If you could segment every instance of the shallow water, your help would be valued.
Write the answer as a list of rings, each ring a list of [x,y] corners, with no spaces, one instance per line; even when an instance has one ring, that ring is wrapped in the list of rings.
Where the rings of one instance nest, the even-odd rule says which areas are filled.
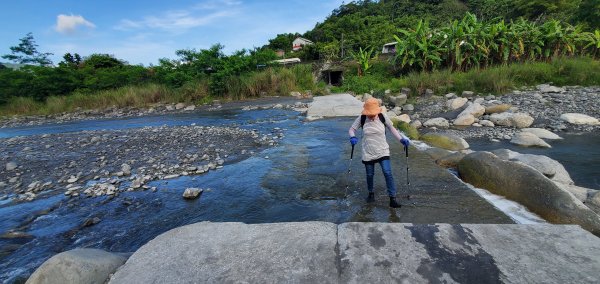
[[[394,210],[389,209],[384,180],[380,170],[376,169],[375,187],[376,199],[375,203],[365,203],[366,194],[364,168],[360,161],[360,143],[356,149],[348,172],[350,149],[346,132],[353,118],[339,118],[307,122],[295,111],[270,109],[249,111],[229,110],[206,113],[197,112],[185,114],[75,122],[53,125],[7,129],[0,129],[0,137],[106,129],[119,129],[155,125],[236,125],[266,133],[277,127],[285,129],[285,136],[278,146],[264,150],[249,158],[199,176],[189,176],[148,184],[158,188],[157,192],[144,191],[126,192],[109,201],[106,197],[80,199],[71,205],[62,194],[28,203],[0,205],[0,232],[17,229],[33,236],[32,238],[0,239],[0,282],[13,281],[19,277],[25,277],[45,260],[55,254],[70,249],[82,247],[98,248],[115,252],[133,251],[163,232],[176,227],[201,221],[258,223],[300,221],[325,221],[337,223],[356,221],[423,223],[513,223],[512,219],[501,212],[447,171],[436,166],[428,156],[412,148],[408,154],[410,186],[406,184],[406,159],[401,144],[390,139],[393,172],[399,196],[411,194],[411,200],[401,199],[402,208]],[[199,187],[207,190],[195,201],[182,200],[182,192],[188,187]],[[81,227],[85,219],[94,217],[102,219],[99,223],[90,227]]]

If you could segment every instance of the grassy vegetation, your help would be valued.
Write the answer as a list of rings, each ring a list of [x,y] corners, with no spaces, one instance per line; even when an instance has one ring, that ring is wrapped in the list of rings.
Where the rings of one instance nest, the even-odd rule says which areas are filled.
[[[533,62],[517,63],[470,70],[466,72],[454,72],[448,69],[430,72],[413,72],[397,78],[390,79],[378,73],[368,75],[360,77],[353,74],[348,74],[343,86],[332,89],[332,92],[342,92],[351,91],[357,93],[371,92],[380,93],[386,89],[398,91],[403,87],[408,87],[413,91],[413,95],[420,95],[427,89],[432,89],[437,94],[444,94],[450,92],[455,92],[459,93],[465,90],[473,91],[480,93],[501,94],[519,87],[551,82],[556,85],[600,85],[600,61],[585,57],[569,58],[564,57],[555,59],[550,62]],[[384,61],[379,64],[385,65]]]
[[[161,84],[150,83],[150,84],[121,87],[115,89],[99,91],[91,93],[78,92],[65,96],[49,96],[43,102],[30,97],[13,97],[4,105],[0,106],[0,116],[21,115],[46,115],[74,111],[80,109],[105,109],[111,107],[146,107],[156,103],[173,103],[182,102],[198,104],[203,104],[211,101],[214,97],[209,94],[209,80],[190,81],[178,88],[174,88]],[[305,92],[309,91],[316,95],[325,92],[324,86],[315,84],[312,78],[312,70],[310,65],[297,65],[290,68],[269,68],[265,70],[227,79],[225,94],[218,99],[234,100],[257,97],[264,95],[289,95],[291,91]]]
[[[408,123],[407,123],[403,121],[394,121],[394,127],[398,129],[411,139],[419,139],[420,135],[418,129]]]

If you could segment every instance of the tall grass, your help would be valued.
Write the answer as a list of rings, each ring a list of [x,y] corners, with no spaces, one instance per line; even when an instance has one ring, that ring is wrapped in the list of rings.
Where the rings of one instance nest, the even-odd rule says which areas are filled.
[[[103,109],[111,107],[145,107],[159,102],[170,103],[181,102],[202,104],[211,101],[215,96],[210,94],[209,89],[210,82],[205,78],[204,80],[186,82],[183,86],[176,89],[157,84],[150,84],[139,86],[129,86],[92,93],[86,93],[76,92],[67,96],[51,96],[42,102],[26,97],[13,97],[4,105],[0,107],[0,116],[19,115],[44,115],[75,111],[81,109]],[[317,86],[313,80],[311,65],[298,65],[288,68],[278,67],[233,77],[226,78],[226,93],[219,96],[229,100],[237,100],[268,95],[290,95],[290,91],[321,93],[325,91],[324,86]]]
[[[501,94],[522,86],[529,86],[544,83],[552,83],[556,85],[581,85],[585,86],[600,85],[600,61],[585,57],[571,58],[562,57],[549,62],[527,62],[496,66],[483,69],[473,69],[466,72],[453,72],[448,69],[430,72],[414,72],[398,78],[391,79],[379,76],[365,76],[361,77],[351,76],[338,91],[351,91],[359,93],[389,89],[396,91],[403,87],[408,87],[413,91],[413,95],[423,94],[426,89],[433,89],[438,95],[450,92],[460,92],[467,90],[483,93]]]

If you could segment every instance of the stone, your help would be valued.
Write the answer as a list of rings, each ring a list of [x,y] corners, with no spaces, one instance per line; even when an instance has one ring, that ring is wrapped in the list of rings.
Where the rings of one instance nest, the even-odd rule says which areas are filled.
[[[494,123],[488,120],[480,120],[479,122],[482,126],[489,127],[493,127],[495,126]]]
[[[8,162],[7,164],[6,162],[5,168],[7,171],[11,171],[16,169],[17,168],[17,164],[14,162]]]
[[[182,195],[184,199],[195,199],[199,197],[199,196],[203,191],[202,189],[194,188],[187,188]]]
[[[536,88],[542,93],[558,93],[565,92],[565,88],[564,87],[562,88],[554,86],[548,85],[550,84],[541,84],[536,86]]]
[[[406,104],[402,106],[402,109],[406,111],[412,111],[414,110],[414,106],[411,104]]]
[[[461,96],[463,97],[470,98],[474,96],[474,92],[472,91],[463,91]]]
[[[401,89],[401,94],[408,95],[406,96],[410,95],[411,91],[411,89],[409,88],[404,87],[402,88]]]
[[[437,118],[433,118],[428,120],[423,123],[423,126],[428,127],[447,128],[449,127],[449,121],[444,118],[439,117]]]
[[[158,236],[137,250],[121,268],[114,274],[109,283],[191,283],[196,282],[219,283],[337,283],[339,263],[337,259],[337,225],[324,222],[307,222],[264,224],[220,223],[201,222],[173,229]]]
[[[492,193],[504,196],[523,205],[549,222],[561,224],[577,224],[596,235],[600,235],[600,217],[571,194],[558,187],[555,183],[533,168],[516,162],[504,161],[493,154],[488,152],[474,152],[464,157],[458,165],[458,171],[461,178],[476,187],[487,189]]]
[[[428,155],[434,160],[437,160],[444,157],[451,155],[453,152],[448,150],[436,147],[430,147],[424,150],[424,152]]]
[[[178,110],[183,109],[187,106],[186,105],[185,103],[178,103],[175,105],[175,109]]]
[[[569,192],[576,198],[582,202],[586,202],[588,198],[588,193],[594,191],[593,189],[590,189],[582,187],[577,186],[572,184],[568,184],[557,182],[555,182],[556,185],[562,189],[568,192]],[[588,205],[588,207],[592,208]]]
[[[539,138],[539,137],[532,133],[526,132],[522,132],[515,134],[515,135],[510,141],[510,143],[522,146],[530,147],[531,146],[547,148],[551,148],[551,145],[550,145],[543,140]]]
[[[402,114],[398,116],[398,118],[399,120],[404,122],[409,123],[411,122],[410,116],[407,114]]]
[[[451,134],[433,133],[426,133],[420,137],[420,141],[421,140],[433,146],[448,150],[455,151],[467,149],[469,148],[469,144],[462,138]]]
[[[413,121],[409,124],[412,126],[417,129],[421,128],[423,126],[420,120],[417,120]]]
[[[462,107],[468,100],[467,98],[461,97],[460,98],[456,98],[448,100],[446,104],[447,107],[452,110],[458,109]]]
[[[529,166],[535,169],[542,174],[553,181],[569,185],[575,184],[562,164],[555,160],[543,155],[527,154],[523,154],[516,152],[508,150],[503,151],[508,153],[497,154],[502,150],[496,150],[492,152],[505,160],[517,161]]]
[[[302,96],[302,94],[300,92],[296,91],[292,91],[291,93],[290,91],[290,96],[297,98],[301,98]]]
[[[184,111],[194,111],[196,107],[195,105],[190,105],[186,107],[185,106]]]
[[[482,104],[486,101],[484,100],[486,99],[480,97],[476,98],[473,102],[473,103]]]
[[[469,105],[457,116],[459,117],[465,115],[471,115],[474,117],[479,117],[484,114],[485,110],[485,108],[478,103],[469,103]]]
[[[122,164],[121,166],[121,170],[123,173],[123,175],[130,175],[131,173],[131,166],[130,166],[127,164]]]
[[[584,114],[576,113],[563,113],[565,114],[561,114],[560,119],[569,123],[579,125],[600,125],[600,123],[598,119]]]
[[[102,220],[98,217],[92,217],[94,218],[89,218],[85,219],[81,226],[84,227],[89,227],[99,223]]]
[[[395,112],[391,111],[387,111],[386,115],[391,119],[397,117],[397,114]]]
[[[434,91],[430,89],[426,89],[423,95],[426,97],[430,97],[434,95]]]
[[[513,106],[509,104],[495,104],[493,105],[489,105],[485,107],[485,114],[489,114],[506,112],[508,110]]]
[[[126,262],[127,258],[122,255],[111,253],[97,249],[75,249],[57,254],[46,261],[30,276],[26,283],[28,284],[49,283],[96,283],[100,284],[108,281],[110,275]]]
[[[349,94],[337,94],[333,95],[314,97],[307,111],[307,119],[312,120],[327,117],[348,116],[352,116],[356,117],[360,115],[364,104]]]
[[[172,175],[168,175],[164,176],[163,180],[164,179],[171,179],[176,178],[180,176],[179,174],[170,174]]]
[[[449,93],[445,95],[445,98],[450,99],[456,98],[456,94],[454,93]]]
[[[455,168],[459,165],[458,164],[466,155],[465,153],[457,152],[448,155],[440,158],[435,161],[438,165],[443,167],[450,168]]]
[[[403,94],[399,94],[401,95],[394,96],[390,96],[389,99],[393,106],[401,106],[405,104],[407,100],[407,95]]]
[[[512,113],[505,112],[501,113],[495,113],[490,115],[490,120],[496,125],[513,127],[522,128],[527,128],[533,124],[534,118],[525,113]]]
[[[74,183],[78,181],[78,178],[74,176],[72,176],[66,181],[69,183]]]
[[[563,139],[563,138],[552,132],[548,130],[540,128],[524,128],[520,131],[525,132],[527,132],[535,134],[537,136],[542,139],[554,140]]]
[[[465,114],[467,115],[460,115],[454,120],[453,124],[459,126],[467,126],[471,125],[475,122],[475,118],[474,116],[470,114]]]

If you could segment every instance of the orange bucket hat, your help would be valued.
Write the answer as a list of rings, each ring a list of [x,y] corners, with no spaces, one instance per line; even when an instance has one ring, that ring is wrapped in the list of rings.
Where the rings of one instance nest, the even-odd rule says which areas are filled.
[[[363,115],[372,116],[377,115],[381,112],[381,108],[379,104],[379,100],[375,98],[370,98],[365,101],[362,113]]]

